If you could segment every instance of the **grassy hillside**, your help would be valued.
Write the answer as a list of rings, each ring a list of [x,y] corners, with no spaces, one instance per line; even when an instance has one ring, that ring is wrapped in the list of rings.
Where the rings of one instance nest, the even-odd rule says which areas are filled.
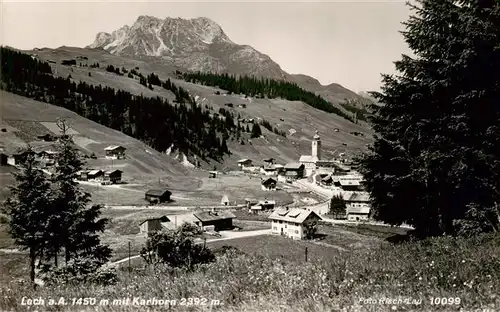
[[[2,105],[2,123],[10,126],[6,132],[0,132],[0,140],[3,145],[11,150],[24,146],[28,142],[34,141],[38,135],[57,132],[56,119],[60,117],[67,118],[76,144],[89,155],[94,153],[99,159],[88,161],[90,167],[97,167],[105,169],[115,167],[124,171],[124,179],[140,178],[145,180],[156,179],[160,176],[180,184],[186,183],[186,186],[193,183],[188,181],[182,182],[190,174],[188,170],[172,157],[158,152],[150,148],[143,143],[120,132],[100,125],[82,117],[66,109],[57,106],[36,101],[10,93],[1,91],[0,98]],[[113,161],[104,159],[104,147],[116,144],[127,148],[125,160]]]
[[[193,97],[198,96],[199,105],[212,107],[214,112],[218,112],[219,108],[223,107],[236,113],[240,113],[242,118],[263,118],[269,121],[273,127],[287,132],[290,128],[298,132],[293,135],[288,135],[284,138],[268,131],[262,127],[263,133],[266,139],[253,139],[251,147],[247,144],[243,146],[236,142],[228,143],[230,149],[234,156],[226,160],[221,167],[233,165],[235,159],[240,157],[257,158],[274,157],[286,161],[297,160],[301,153],[309,153],[310,145],[309,141],[317,128],[322,136],[324,149],[331,152],[337,149],[337,153],[348,151],[355,152],[363,150],[366,144],[371,142],[371,131],[365,124],[359,125],[353,124],[334,114],[326,114],[300,102],[292,102],[283,100],[247,99],[239,95],[215,95],[216,91],[224,93],[221,89],[188,83],[174,78],[173,68],[159,64],[152,58],[146,58],[142,60],[135,60],[114,56],[104,51],[63,47],[55,50],[45,49],[29,52],[36,54],[42,60],[55,62],[50,64],[55,74],[62,77],[72,76],[72,81],[82,81],[92,84],[100,84],[125,90],[138,95],[142,94],[146,96],[160,96],[172,100],[174,94],[158,86],[153,86],[153,91],[140,84],[138,78],[128,78],[126,74],[122,76],[105,71],[106,65],[111,65],[128,70],[135,69],[146,76],[150,73],[156,73],[162,80],[170,78],[173,83],[187,89]],[[75,59],[78,65],[91,65],[96,62],[100,63],[100,68],[69,66],[61,65],[61,60]],[[246,104],[246,108],[228,108],[223,105],[227,103],[240,104]],[[359,132],[365,134],[364,138],[356,136],[350,132]],[[333,128],[340,128],[340,132],[333,132]],[[80,58],[86,56],[87,60]]]

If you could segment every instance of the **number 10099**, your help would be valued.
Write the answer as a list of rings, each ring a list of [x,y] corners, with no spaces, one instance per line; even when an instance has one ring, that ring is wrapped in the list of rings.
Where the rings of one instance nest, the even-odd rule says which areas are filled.
[[[431,305],[458,305],[461,303],[461,299],[458,297],[452,298],[454,297],[447,297],[449,298],[443,297],[430,297],[430,301]]]

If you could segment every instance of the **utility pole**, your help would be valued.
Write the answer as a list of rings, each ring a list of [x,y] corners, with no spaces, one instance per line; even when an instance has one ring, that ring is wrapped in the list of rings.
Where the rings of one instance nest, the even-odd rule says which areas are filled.
[[[128,245],[128,265],[129,277],[130,279],[131,269],[131,243],[129,240]]]
[[[309,261],[308,260],[308,249],[309,248],[305,247],[305,262]]]

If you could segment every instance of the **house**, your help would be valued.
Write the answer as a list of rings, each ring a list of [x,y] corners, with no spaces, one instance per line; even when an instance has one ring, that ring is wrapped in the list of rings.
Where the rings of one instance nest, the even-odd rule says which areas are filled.
[[[14,166],[18,165],[24,161],[28,155],[28,152],[26,151],[20,151],[8,156],[7,160],[7,164]]]
[[[306,227],[310,224],[318,221],[322,219],[314,211],[296,208],[292,209],[286,208],[281,208],[274,211],[269,217],[272,221],[272,234],[281,235],[291,238],[295,240],[300,240],[305,238],[306,234]]]
[[[148,190],[145,194],[145,200],[149,202],[154,204],[157,203],[169,202],[170,200],[171,192],[165,189],[150,189],[152,190]]]
[[[334,181],[334,185],[341,188],[342,190],[347,191],[362,191],[363,189],[363,177],[360,175],[344,175],[342,176],[338,176],[337,181]]]
[[[57,137],[57,136],[47,133],[46,134],[37,136],[37,139],[43,141],[47,142],[51,142],[56,141]]]
[[[247,208],[251,208],[254,205],[258,203],[258,201],[254,199],[250,199],[246,198],[245,200],[245,204]]]
[[[252,166],[252,160],[248,159],[242,159],[237,162],[237,163],[240,169],[245,169],[245,167],[249,167]]]
[[[304,164],[296,163],[290,163],[286,165],[285,164],[284,171],[285,169],[284,176],[288,179],[299,179],[303,177],[304,175],[304,168],[305,168]]]
[[[353,221],[368,220],[369,218],[371,208],[370,204],[370,200],[369,193],[365,192],[354,192],[346,201],[346,211],[347,217],[349,221]]]
[[[265,175],[268,176],[276,175],[277,173],[276,167],[273,165],[266,165],[268,166],[263,166],[260,168],[260,172]]]
[[[100,181],[103,180],[104,174],[105,173],[101,170],[97,169],[96,170],[92,170],[87,173],[87,176],[88,180]]]
[[[112,170],[104,172],[104,181],[108,181],[114,184],[120,183],[122,178],[122,175],[123,171],[119,170]]]
[[[273,158],[269,158],[267,159],[263,159],[263,162],[268,163],[266,164],[270,165],[274,164],[275,159]]]
[[[217,176],[217,171],[209,171],[209,178],[216,178]]]
[[[193,213],[189,213],[174,215],[167,215],[167,217],[169,221],[161,224],[163,227],[169,229],[176,229],[186,223],[193,225],[197,225],[196,222],[199,222],[199,219],[195,217]]]
[[[77,180],[83,181],[87,181],[88,179],[88,175],[89,171],[87,170],[82,170],[77,172]]]
[[[126,148],[121,146],[113,145],[115,146],[109,146],[104,149],[105,153],[105,157],[108,159],[121,159],[125,158],[125,152]]]
[[[37,153],[37,154],[40,159],[44,161],[54,161],[56,156],[58,153],[58,152],[51,150],[43,150]]]
[[[256,214],[262,211],[266,211],[274,209],[275,207],[276,202],[273,200],[267,200],[267,199],[263,201],[260,201],[254,205],[250,207],[250,209],[249,211],[255,214]]]
[[[277,181],[275,179],[271,178],[267,178],[261,182],[261,186],[262,190],[267,191],[271,191],[276,190]]]
[[[246,104],[238,104],[237,107],[242,108],[246,108]]]
[[[158,231],[160,231],[165,227],[161,224],[169,221],[168,217],[164,216],[163,216],[159,218],[155,218],[147,219],[140,223],[140,234],[146,237],[150,236],[153,232]]]
[[[322,185],[329,186],[333,185],[333,181],[334,183],[333,177],[329,174],[327,175],[323,177],[322,177],[320,182]]]
[[[213,227],[215,231],[226,230],[233,229],[232,220],[237,217],[232,213],[228,211],[209,211],[205,212],[194,212],[194,216],[199,220],[194,223],[203,229],[206,229],[206,227]]]
[[[222,199],[221,200],[221,204],[225,206],[228,206],[229,204],[229,200],[227,195],[223,195]]]

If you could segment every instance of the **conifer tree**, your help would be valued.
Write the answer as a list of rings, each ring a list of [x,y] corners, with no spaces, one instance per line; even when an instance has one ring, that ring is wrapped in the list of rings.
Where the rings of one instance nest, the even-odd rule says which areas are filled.
[[[101,206],[97,205],[91,206],[90,194],[83,191],[76,181],[77,172],[83,169],[84,164],[70,136],[66,134],[68,129],[68,125],[66,120],[60,119],[58,123],[62,133],[59,152],[56,158],[56,168],[53,178],[53,182],[57,185],[56,210],[55,215],[60,217],[52,224],[54,232],[57,231],[59,235],[54,237],[54,254],[57,254],[63,246],[66,263],[68,263],[71,259],[84,257],[94,259],[100,266],[110,257],[111,251],[107,246],[101,245],[98,234],[99,232],[103,232],[108,219],[99,219]]]
[[[37,168],[37,163],[33,150],[29,146],[26,151],[27,155],[25,161],[21,163],[21,167],[19,172],[13,173],[17,184],[10,188],[10,197],[6,200],[5,211],[9,220],[9,233],[17,245],[23,250],[27,249],[29,253],[29,271],[31,283],[35,281],[35,268],[36,260],[41,258],[44,253],[46,246],[46,240],[48,233],[48,226],[47,222],[51,209],[51,193],[50,184],[44,172]]]
[[[257,138],[261,136],[262,134],[260,127],[257,123],[254,123],[252,129],[251,138]]]
[[[498,230],[500,195],[500,101],[500,2],[494,0],[476,1],[468,0],[460,1],[448,0],[444,1],[420,0],[412,7],[414,14],[406,23],[405,40],[413,51],[414,57],[405,55],[394,64],[399,72],[397,76],[384,75],[382,92],[373,94],[383,105],[376,110],[373,122],[377,136],[371,151],[362,161],[362,169],[373,200],[372,205],[377,219],[396,225],[403,223],[414,225],[419,235],[426,236],[449,234],[453,235],[465,232]]]

